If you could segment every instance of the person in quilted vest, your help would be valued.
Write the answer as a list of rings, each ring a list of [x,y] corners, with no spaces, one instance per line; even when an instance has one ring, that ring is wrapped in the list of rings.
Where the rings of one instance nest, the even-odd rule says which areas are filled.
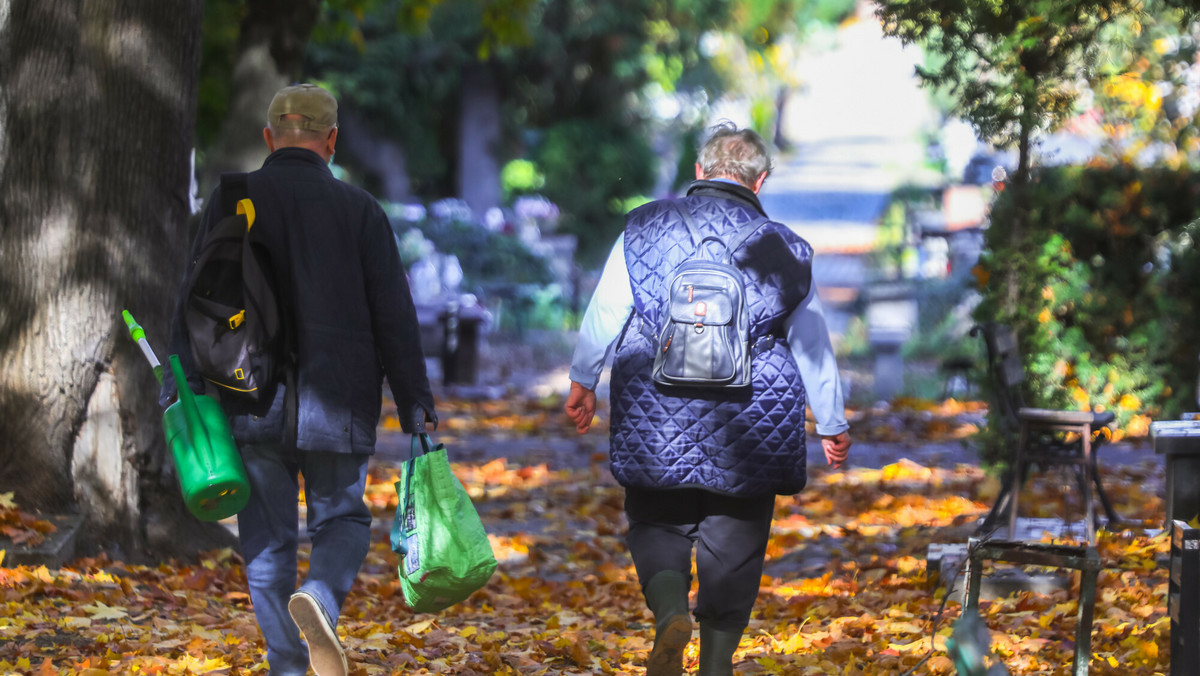
[[[758,135],[725,122],[715,128],[699,150],[696,178],[682,198],[656,201],[630,211],[585,314],[570,371],[570,392],[564,409],[581,434],[589,430],[596,412],[596,388],[606,360],[612,356],[610,468],[626,492],[627,544],[657,629],[645,672],[650,676],[676,676],[683,673],[683,652],[693,632],[689,601],[693,549],[699,583],[694,614],[700,628],[699,675],[724,676],[733,674],[733,657],[750,617],[759,587],[776,495],[796,494],[806,486],[805,406],[811,407],[827,463],[836,467],[846,460],[850,444],[838,369],[812,277],[812,247],[788,227],[771,221],[756,226],[732,258],[744,276],[753,357],[749,387],[702,389],[656,384],[652,379],[656,328],[664,311],[667,275],[698,251],[680,210],[687,210],[701,235],[732,241],[739,229],[766,216],[757,196],[772,167],[767,147]]]

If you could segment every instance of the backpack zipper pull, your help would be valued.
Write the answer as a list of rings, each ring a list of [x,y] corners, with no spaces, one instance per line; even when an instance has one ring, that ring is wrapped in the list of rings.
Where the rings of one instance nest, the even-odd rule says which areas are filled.
[[[694,286],[690,285],[688,287],[688,300],[687,302],[691,303],[693,300],[694,290]]]

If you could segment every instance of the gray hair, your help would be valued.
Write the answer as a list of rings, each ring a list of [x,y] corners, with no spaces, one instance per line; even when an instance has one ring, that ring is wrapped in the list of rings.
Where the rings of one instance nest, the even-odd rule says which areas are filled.
[[[738,129],[736,125],[729,121],[723,121],[711,128],[709,136],[699,149],[697,161],[706,177],[725,177],[734,179],[748,187],[752,187],[760,175],[772,171],[772,163],[766,143],[758,134],[749,129]]]

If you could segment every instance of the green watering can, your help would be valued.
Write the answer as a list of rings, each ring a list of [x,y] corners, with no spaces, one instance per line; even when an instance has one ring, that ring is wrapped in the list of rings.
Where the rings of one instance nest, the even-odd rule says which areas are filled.
[[[202,521],[217,521],[238,513],[247,503],[250,495],[249,482],[237,447],[231,433],[224,411],[216,400],[208,396],[195,394],[191,391],[177,355],[170,355],[169,362],[178,387],[179,399],[163,413],[163,426],[168,446],[173,454],[185,503],[192,514]]]
[[[167,444],[173,455],[185,503],[192,514],[202,521],[217,521],[238,513],[247,503],[250,493],[247,475],[224,413],[218,402],[211,397],[194,394],[189,387],[177,355],[171,355],[169,361],[178,389],[179,400],[164,411],[163,426]],[[127,310],[122,315],[132,338],[140,347],[161,385],[163,368],[146,340],[144,331]]]

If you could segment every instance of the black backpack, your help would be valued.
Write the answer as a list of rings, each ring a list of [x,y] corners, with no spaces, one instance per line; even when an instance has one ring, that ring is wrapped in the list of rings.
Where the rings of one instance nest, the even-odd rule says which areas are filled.
[[[274,395],[283,364],[282,314],[265,248],[251,240],[251,234],[255,219],[254,206],[248,195],[245,173],[221,175],[222,217],[204,237],[186,282],[185,323],[198,373],[217,387],[221,394],[254,403],[269,402]]]
[[[753,355],[749,341],[749,316],[743,274],[732,262],[733,254],[749,236],[769,219],[760,217],[741,227],[730,244],[715,236],[702,237],[686,206],[676,204],[696,248],[696,257],[681,264],[667,277],[663,317],[656,336],[652,340],[657,347],[651,378],[663,385],[709,388],[743,387],[750,384],[750,363]],[[710,243],[720,244],[725,254],[718,260],[699,259]]]

